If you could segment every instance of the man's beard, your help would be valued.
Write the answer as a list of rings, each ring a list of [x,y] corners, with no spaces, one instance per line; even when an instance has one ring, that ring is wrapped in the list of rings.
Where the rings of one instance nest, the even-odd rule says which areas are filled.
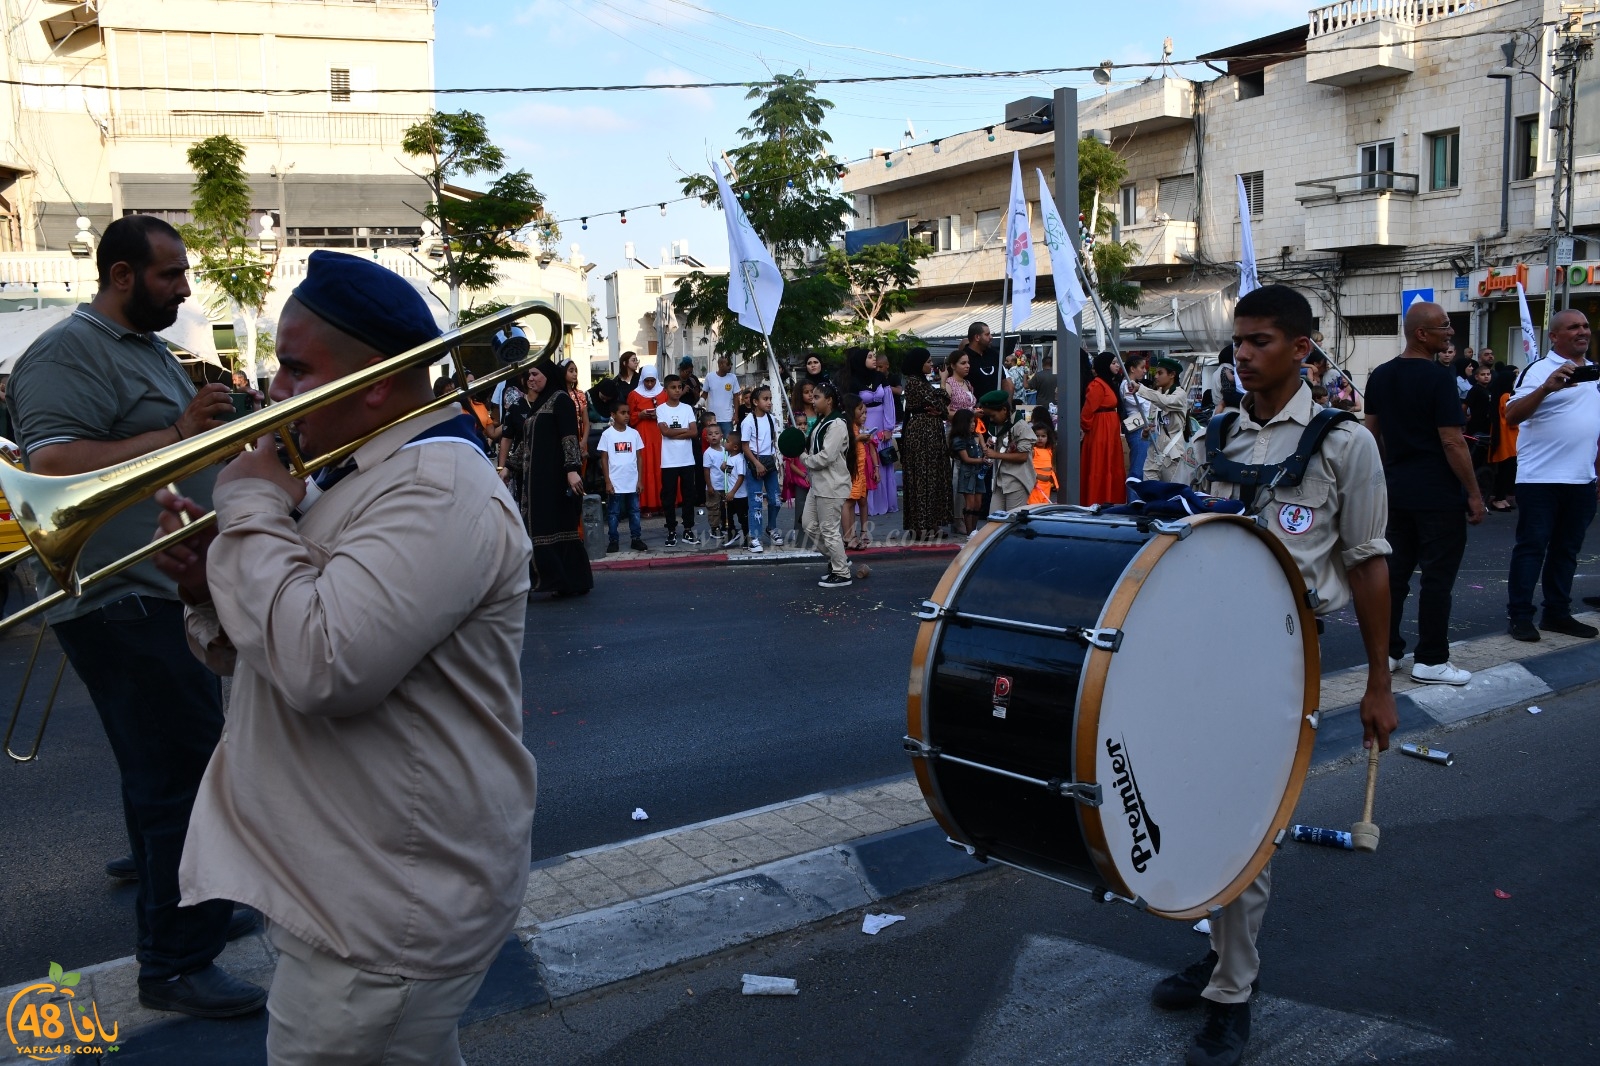
[[[160,305],[152,297],[144,282],[142,274],[136,272],[132,292],[124,308],[124,312],[130,323],[141,332],[153,333],[171,327],[177,320],[180,301],[167,306]]]

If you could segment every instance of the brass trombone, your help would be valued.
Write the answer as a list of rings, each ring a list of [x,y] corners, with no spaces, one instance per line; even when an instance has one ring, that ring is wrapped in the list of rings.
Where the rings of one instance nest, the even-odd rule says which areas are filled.
[[[470,393],[464,386],[434,399],[377,430],[310,460],[300,455],[287,428],[305,414],[360,391],[399,372],[429,365],[468,338],[499,330],[530,314],[547,320],[551,335],[540,351],[474,381],[471,393],[523,374],[535,361],[553,353],[563,341],[562,320],[555,310],[542,302],[530,301],[504,309],[401,354],[198,435],[121,464],[76,475],[56,476],[34,474],[0,460],[0,486],[30,546],[0,558],[0,569],[35,556],[60,589],[0,620],[0,634],[130,567],[215,524],[214,511],[79,579],[76,566],[91,535],[115,514],[172,483],[240,453],[264,435],[279,433],[290,457],[290,469],[300,477],[343,461],[374,437],[405,420],[458,404]],[[35,758],[50,714],[47,706],[31,751],[21,756],[9,747],[22,706],[19,698],[5,735],[6,754],[20,763]]]

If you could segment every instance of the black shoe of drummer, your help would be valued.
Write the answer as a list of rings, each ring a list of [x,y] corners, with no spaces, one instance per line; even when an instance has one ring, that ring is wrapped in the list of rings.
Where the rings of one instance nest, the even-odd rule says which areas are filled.
[[[105,865],[105,872],[110,878],[122,882],[135,882],[139,880],[139,875],[137,867],[132,856],[127,855],[122,857],[108,861]]]
[[[1250,1034],[1250,1005],[1248,1001],[1235,1004],[1224,1004],[1207,1001],[1206,1023],[1191,1044],[1186,1056],[1186,1066],[1235,1066],[1240,1062]]]
[[[1152,1005],[1165,1010],[1188,1010],[1203,1003],[1202,994],[1208,985],[1218,960],[1216,951],[1209,951],[1202,959],[1178,973],[1168,976],[1156,984],[1152,992]],[[1252,994],[1258,989],[1259,983],[1259,978],[1251,984]]]

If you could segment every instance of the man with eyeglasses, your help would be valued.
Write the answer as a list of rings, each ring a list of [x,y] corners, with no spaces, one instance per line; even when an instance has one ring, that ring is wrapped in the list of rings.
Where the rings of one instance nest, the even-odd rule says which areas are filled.
[[[1406,347],[1400,356],[1372,370],[1366,392],[1366,424],[1379,443],[1390,502],[1386,536],[1393,550],[1389,563],[1390,600],[1390,669],[1396,669],[1407,648],[1399,629],[1413,569],[1421,571],[1417,616],[1418,635],[1411,675],[1416,682],[1464,686],[1472,674],[1449,663],[1449,621],[1453,586],[1464,554],[1468,525],[1483,521],[1485,507],[1462,428],[1465,421],[1452,371],[1435,360],[1438,354],[1450,348],[1453,330],[1446,312],[1439,304],[1417,301],[1407,309],[1404,319]]]

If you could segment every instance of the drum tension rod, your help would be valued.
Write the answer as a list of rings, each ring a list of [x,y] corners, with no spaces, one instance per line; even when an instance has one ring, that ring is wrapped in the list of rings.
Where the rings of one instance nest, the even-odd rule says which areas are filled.
[[[1025,783],[1041,787],[1051,792],[1090,807],[1099,807],[1102,803],[1102,789],[1098,783],[1072,782],[1058,778],[1047,780],[1020,774],[997,767],[950,755],[918,738],[909,735],[902,738],[903,748],[912,758],[925,758],[931,761],[941,760],[992,773]]]
[[[1115,628],[1061,627],[954,611],[932,601],[925,600],[916,616],[919,620],[930,621],[946,620],[963,624],[976,623],[1015,631],[1068,638],[1093,647],[1112,652],[1120,650],[1124,632]]]

